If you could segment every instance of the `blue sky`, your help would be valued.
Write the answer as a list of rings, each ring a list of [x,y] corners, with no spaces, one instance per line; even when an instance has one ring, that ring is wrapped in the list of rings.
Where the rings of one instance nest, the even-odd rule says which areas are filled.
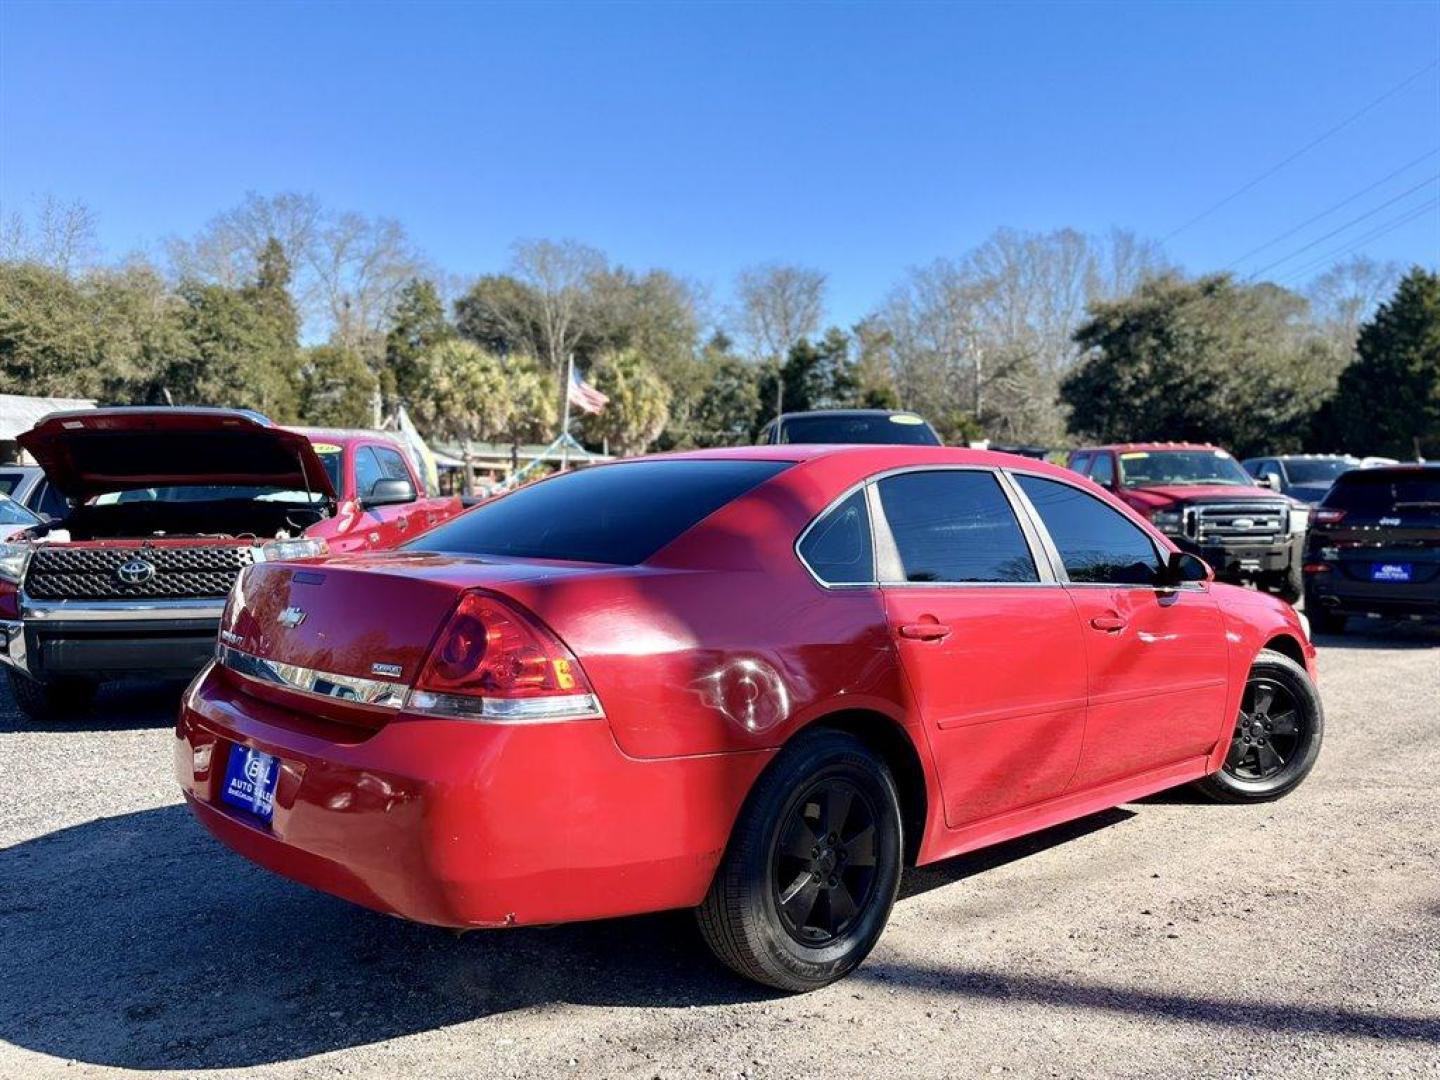
[[[37,4],[6,0],[0,7],[0,204],[13,209],[46,192],[83,200],[97,212],[107,255],[157,248],[158,237],[189,234],[248,191],[312,191],[329,207],[397,216],[435,263],[459,275],[501,269],[515,237],[577,237],[631,267],[665,266],[724,292],[738,267],[774,258],[814,265],[831,274],[830,317],[850,322],[875,304],[908,266],[965,250],[997,227],[1106,229],[1115,224],[1159,239],[1440,57],[1440,4],[887,5],[644,5]],[[1219,267],[1440,145],[1440,68],[1434,68],[1242,196],[1167,241],[1167,252],[1192,272]],[[1265,254],[1276,258],[1440,171],[1437,154]],[[1440,262],[1440,210],[1365,246],[1375,257]],[[1434,183],[1282,268],[1297,267],[1440,190]]]

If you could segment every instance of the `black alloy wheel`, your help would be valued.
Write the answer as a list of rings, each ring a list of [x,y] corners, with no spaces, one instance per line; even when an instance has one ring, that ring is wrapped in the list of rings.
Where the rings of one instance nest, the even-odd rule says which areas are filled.
[[[1323,740],[1323,708],[1317,691],[1304,667],[1283,654],[1267,650],[1259,652],[1245,686],[1223,768],[1195,783],[1199,791],[1220,802],[1254,802],[1278,798],[1297,787],[1314,766]]]
[[[839,979],[860,964],[882,934],[898,890],[904,851],[900,798],[887,764],[857,737],[841,730],[818,728],[800,732],[780,752],[756,782],[734,826],[727,850],[697,915],[700,931],[717,958],[742,976],[785,991],[810,991]]]
[[[1279,774],[1294,757],[1302,743],[1301,714],[1294,695],[1276,679],[1265,677],[1252,677],[1246,686],[1236,727],[1224,768],[1231,775],[1246,781],[1265,781]]]
[[[876,855],[877,811],[861,788],[843,777],[830,777],[814,785],[793,804],[782,826],[773,853],[771,878],[775,904],[786,931],[799,943],[810,946],[824,946],[844,934],[873,897],[877,876]]]

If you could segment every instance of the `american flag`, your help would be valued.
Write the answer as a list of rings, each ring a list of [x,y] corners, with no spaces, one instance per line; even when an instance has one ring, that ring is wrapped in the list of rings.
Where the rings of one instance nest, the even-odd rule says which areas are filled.
[[[570,382],[567,393],[569,402],[585,413],[594,414],[600,413],[608,403],[608,397],[582,379],[578,371],[572,366],[570,372]]]

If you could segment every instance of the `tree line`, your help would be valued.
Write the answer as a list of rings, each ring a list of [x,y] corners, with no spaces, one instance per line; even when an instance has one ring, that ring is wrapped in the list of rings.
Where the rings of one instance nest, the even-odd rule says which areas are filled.
[[[161,259],[94,260],[94,220],[83,206],[47,200],[31,213],[0,216],[0,392],[96,398],[106,403],[203,404],[255,408],[281,423],[368,427],[403,404],[429,438],[455,443],[548,441],[558,430],[568,361],[611,400],[602,414],[577,418],[577,436],[617,453],[745,443],[778,411],[850,406],[912,408],[928,417],[948,443],[976,439],[1051,446],[1091,439],[1206,439],[1242,454],[1313,449],[1414,456],[1440,454],[1440,291],[1435,274],[1351,257],[1298,290],[1221,275],[1186,276],[1153,243],[1119,230],[1096,237],[1071,230],[1031,233],[1002,229],[968,252],[910,269],[854,326],[826,325],[827,275],[812,268],[771,262],[742,270],[725,300],[665,269],[633,270],[576,241],[518,241],[505,268],[460,282],[429,265],[396,221],[328,211],[310,196],[249,196],[192,237],[166,240]]]

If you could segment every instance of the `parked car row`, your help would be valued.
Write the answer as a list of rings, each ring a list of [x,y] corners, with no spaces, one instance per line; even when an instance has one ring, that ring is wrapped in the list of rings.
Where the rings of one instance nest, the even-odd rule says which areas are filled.
[[[373,433],[295,432],[235,410],[116,410],[52,415],[20,440],[68,500],[65,514],[0,547],[0,627],[18,703],[35,717],[75,704],[112,671],[201,669],[183,696],[173,744],[175,773],[192,812],[221,843],[284,876],[379,911],[451,928],[535,925],[689,907],[717,958],[747,978],[795,992],[826,985],[861,963],[884,929],[903,871],[1187,783],[1223,802],[1259,802],[1293,791],[1316,762],[1325,726],[1308,632],[1298,612],[1275,597],[1222,584],[1194,550],[1224,552],[1204,491],[1249,492],[1214,450],[1092,448],[1085,471],[1115,470],[1106,487],[1053,464],[1007,454],[943,448],[914,414],[827,417],[853,445],[794,444],[825,432],[789,417],[763,446],[633,459],[553,476],[460,512],[457,502],[423,500],[405,455]]]

